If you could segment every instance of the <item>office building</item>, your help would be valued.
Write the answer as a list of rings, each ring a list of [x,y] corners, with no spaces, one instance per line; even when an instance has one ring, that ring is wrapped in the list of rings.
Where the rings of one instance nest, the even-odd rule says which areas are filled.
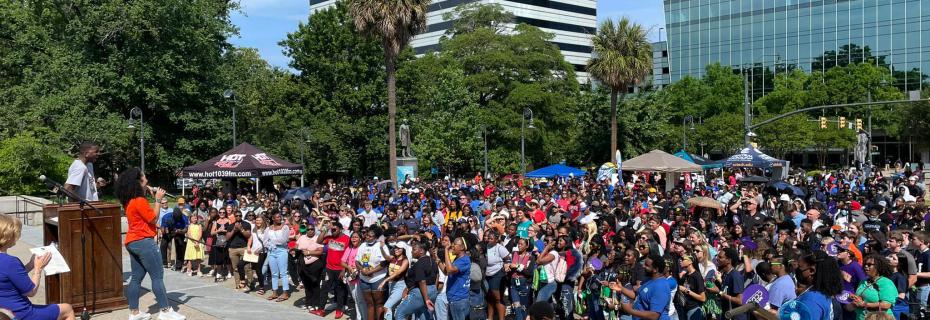
[[[586,64],[591,57],[592,47],[592,37],[596,31],[597,0],[434,0],[429,7],[426,31],[418,35],[410,42],[417,55],[439,50],[439,40],[453,22],[443,19],[443,14],[454,10],[456,6],[471,3],[480,3],[499,4],[507,11],[514,15],[515,23],[526,23],[540,28],[544,31],[554,35],[552,42],[559,47],[566,61],[573,65],[580,81],[587,81]],[[337,0],[310,0],[311,13],[333,6]]]
[[[657,89],[661,89],[670,84],[671,82],[670,75],[669,54],[666,40],[652,43],[653,60],[653,73],[650,81],[653,88]]]
[[[894,72],[894,84],[902,89],[911,90],[922,89],[925,79],[921,80],[930,68],[930,50],[923,48],[930,45],[930,2],[919,0],[664,0],[670,71],[670,81],[674,82],[687,75],[701,77],[707,65],[716,62],[752,73],[755,79],[797,68],[807,71],[826,70],[833,66],[869,60],[888,65]],[[772,81],[753,81],[753,94],[764,93]],[[767,68],[771,73],[761,72]]]

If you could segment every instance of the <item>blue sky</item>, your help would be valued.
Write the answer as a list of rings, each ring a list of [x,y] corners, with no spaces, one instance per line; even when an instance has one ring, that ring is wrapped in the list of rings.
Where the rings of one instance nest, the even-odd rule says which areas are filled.
[[[272,65],[287,68],[289,59],[283,55],[282,50],[277,43],[285,38],[287,34],[296,30],[299,23],[307,20],[309,12],[309,0],[241,0],[241,12],[232,15],[232,22],[239,27],[239,36],[229,40],[237,46],[257,48],[263,57]],[[644,26],[653,28],[650,38],[654,41],[659,39],[659,28],[664,26],[664,17],[662,0],[598,0],[598,21],[608,18],[617,18],[625,15]]]

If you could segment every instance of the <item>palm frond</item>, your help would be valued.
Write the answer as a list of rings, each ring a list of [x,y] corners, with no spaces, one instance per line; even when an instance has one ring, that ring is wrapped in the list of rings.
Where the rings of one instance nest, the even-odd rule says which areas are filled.
[[[380,39],[387,55],[391,57],[396,57],[417,33],[424,31],[426,27],[427,10],[431,0],[347,0],[348,11],[357,29],[369,36]]]
[[[647,36],[647,29],[625,17],[616,23],[610,18],[601,24],[597,34],[592,38],[595,56],[587,63],[587,71],[598,81],[617,90],[625,90],[625,86],[639,82],[652,72],[652,48]]]

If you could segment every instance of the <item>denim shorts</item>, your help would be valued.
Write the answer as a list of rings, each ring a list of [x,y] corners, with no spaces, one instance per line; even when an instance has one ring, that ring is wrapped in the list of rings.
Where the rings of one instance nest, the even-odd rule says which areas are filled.
[[[367,282],[363,280],[359,280],[359,287],[363,292],[368,291],[385,291],[384,289],[380,289],[378,288],[382,282],[386,279],[386,276],[381,279],[372,283]]]
[[[497,273],[493,275],[486,277],[488,284],[488,291],[502,291],[502,280],[505,274],[503,270],[502,270]]]

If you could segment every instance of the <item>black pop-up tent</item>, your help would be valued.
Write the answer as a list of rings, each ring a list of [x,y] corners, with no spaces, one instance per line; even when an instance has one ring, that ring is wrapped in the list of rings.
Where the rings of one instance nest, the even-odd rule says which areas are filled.
[[[252,145],[247,143],[243,143],[211,159],[198,164],[186,167],[180,171],[182,177],[199,179],[212,178],[256,178],[286,175],[303,175],[303,166],[286,161],[276,156],[268,154]]]

